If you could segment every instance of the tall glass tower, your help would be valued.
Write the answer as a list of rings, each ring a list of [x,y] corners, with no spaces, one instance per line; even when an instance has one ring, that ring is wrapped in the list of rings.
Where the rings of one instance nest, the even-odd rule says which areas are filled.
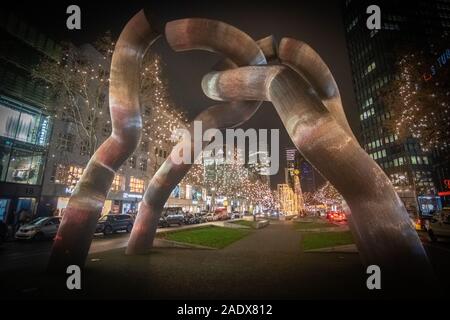
[[[418,197],[429,197],[435,194],[437,181],[435,179],[432,154],[423,151],[417,141],[413,138],[400,142],[397,136],[382,124],[392,116],[390,110],[379,98],[384,86],[393,80],[395,65],[398,60],[397,48],[429,46],[429,42],[431,38],[449,34],[450,30],[450,0],[413,0],[408,2],[393,0],[385,1],[343,0],[343,17],[350,62],[352,71],[353,83],[360,118],[361,134],[359,138],[362,146],[370,155],[385,171],[395,186],[400,197],[409,211],[424,210],[418,201]],[[381,30],[369,30],[365,24],[369,16],[366,12],[367,7],[374,4],[378,5],[381,10]]]

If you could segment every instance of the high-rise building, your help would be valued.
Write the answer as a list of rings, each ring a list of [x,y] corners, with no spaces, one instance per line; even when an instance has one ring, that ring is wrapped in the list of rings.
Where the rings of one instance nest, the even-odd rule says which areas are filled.
[[[51,134],[52,122],[45,110],[51,99],[45,84],[32,81],[31,71],[37,62],[44,57],[57,57],[60,53],[60,46],[51,39],[15,15],[0,9],[0,116],[0,220],[8,220],[8,224],[18,220],[19,213],[24,212],[30,218],[37,213],[42,189],[43,179],[48,150],[49,138]]]
[[[430,37],[448,34],[450,30],[450,0],[415,0],[406,2],[395,0],[384,1],[352,0],[344,0],[343,5],[343,17],[354,87],[360,119],[361,133],[359,139],[362,146],[369,154],[385,171],[393,183],[400,197],[404,202],[408,210],[418,211],[417,196],[434,194],[437,190],[434,175],[432,154],[423,151],[418,142],[411,138],[404,142],[399,142],[398,137],[383,126],[384,121],[391,117],[390,109],[383,103],[378,98],[383,87],[394,78],[395,65],[399,58],[396,54],[395,46],[427,46]],[[366,25],[366,21],[369,16],[366,12],[367,6],[377,4],[381,10],[381,30],[369,30]]]
[[[311,193],[315,192],[323,179],[321,177],[317,172],[312,166],[310,163],[305,160],[303,160],[300,164],[300,172],[301,178],[300,178],[302,190],[303,192],[307,192]]]

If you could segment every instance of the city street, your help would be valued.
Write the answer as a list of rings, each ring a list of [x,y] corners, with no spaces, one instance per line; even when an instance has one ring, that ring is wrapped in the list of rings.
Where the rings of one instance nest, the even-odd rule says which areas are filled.
[[[17,268],[21,268],[25,265],[32,265],[39,268],[44,268],[50,253],[52,242],[51,240],[41,241],[27,241],[11,241],[3,244],[0,248],[0,272]],[[126,246],[128,242],[129,234],[124,232],[120,232],[109,236],[105,236],[101,234],[95,234],[89,253],[92,254],[115,249],[127,247]],[[187,225],[179,227],[158,228],[157,233],[167,230],[177,230],[193,228],[200,226],[201,225]],[[159,239],[155,239],[154,246],[168,246],[164,242]],[[218,223],[205,223],[201,226],[209,225]]]
[[[170,248],[158,242],[150,254],[141,256],[124,256],[124,248],[129,234],[119,234],[106,238],[98,235],[93,242],[83,278],[83,290],[79,292],[69,292],[64,286],[64,279],[47,277],[43,273],[51,242],[31,243],[8,243],[3,246],[0,257],[3,285],[10,290],[2,290],[3,294],[21,297],[48,297],[147,298],[205,298],[209,299],[242,298],[250,299],[267,298],[377,298],[379,293],[368,291],[365,286],[366,275],[357,253],[304,253],[300,245],[302,234],[292,227],[292,222],[271,222],[268,227],[259,230],[223,249],[209,250],[190,248]],[[450,284],[447,273],[450,259],[450,246],[447,241],[434,244],[424,243],[443,285],[449,288]]]

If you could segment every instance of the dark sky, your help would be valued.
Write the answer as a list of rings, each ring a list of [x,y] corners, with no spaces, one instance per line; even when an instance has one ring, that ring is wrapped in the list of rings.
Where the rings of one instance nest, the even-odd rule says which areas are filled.
[[[307,42],[319,53],[330,68],[339,86],[345,110],[352,128],[357,130],[358,123],[355,100],[353,92],[340,6],[340,1],[335,0],[331,1],[318,0],[312,1],[218,1],[150,1],[95,1],[85,2],[79,1],[27,2],[16,1],[8,5],[9,9],[22,16],[41,30],[59,40],[69,40],[77,44],[91,42],[108,30],[117,36],[130,17],[142,7],[162,31],[165,22],[178,18],[201,17],[220,20],[233,25],[245,32],[256,40],[272,34],[278,41],[283,37],[288,36]],[[176,103],[194,114],[215,103],[204,96],[200,86],[201,79],[221,57],[205,52],[174,53],[162,39],[152,48],[163,56],[169,81],[171,95]],[[285,164],[284,149],[293,146],[273,106],[269,103],[265,103],[250,121],[245,124],[242,128],[280,128],[280,167]],[[66,7],[71,4],[78,4],[82,12],[82,29],[78,31],[70,31],[66,29]],[[281,182],[285,177],[282,169],[279,174],[271,180],[275,183]]]

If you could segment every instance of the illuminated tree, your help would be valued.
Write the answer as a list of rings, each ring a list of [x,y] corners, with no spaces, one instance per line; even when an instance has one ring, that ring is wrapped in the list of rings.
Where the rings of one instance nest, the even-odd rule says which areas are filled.
[[[425,150],[435,148],[443,150],[449,147],[450,132],[449,128],[450,118],[450,88],[448,59],[450,59],[450,49],[448,49],[448,36],[435,42],[428,49],[410,50],[402,54],[397,64],[395,78],[385,90],[383,101],[388,105],[391,112],[391,117],[385,125],[401,139],[412,137],[417,139]]]
[[[213,203],[216,195],[224,196],[230,199],[238,199],[245,200],[249,203],[260,206],[266,209],[277,209],[277,200],[274,196],[274,194],[267,183],[262,182],[258,175],[253,172],[242,163],[238,161],[236,150],[235,155],[230,163],[214,163],[206,165],[202,164],[194,164],[181,183],[199,186],[208,189],[213,197]]]
[[[59,60],[45,58],[33,69],[33,76],[38,81],[44,81],[55,98],[56,104],[47,106],[46,110],[57,119],[75,124],[75,128],[79,143],[83,144],[87,156],[91,157],[101,142],[103,137],[108,137],[111,128],[108,104],[108,91],[111,60],[115,43],[108,32],[90,47],[78,48],[69,43],[63,43],[63,52]],[[149,54],[143,59],[141,81],[141,100],[143,123],[141,146],[143,147],[148,142],[160,147],[171,138],[172,132],[175,128],[183,126],[186,121],[182,113],[175,109],[168,96],[167,83],[163,78],[162,62],[159,56]]]
[[[323,204],[327,206],[338,205],[342,203],[343,199],[342,195],[339,193],[329,181],[327,181],[320,189],[315,192],[312,196],[313,199],[309,199],[308,201],[313,202],[318,202],[319,204]]]

